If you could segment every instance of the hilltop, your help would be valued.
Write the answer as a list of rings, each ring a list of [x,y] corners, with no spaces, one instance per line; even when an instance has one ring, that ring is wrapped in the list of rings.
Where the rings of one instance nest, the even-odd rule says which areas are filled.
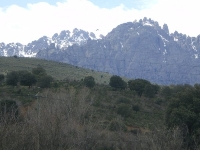
[[[7,73],[10,71],[24,70],[31,71],[31,70],[39,65],[40,65],[46,69],[47,73],[53,77],[54,79],[59,80],[69,79],[70,80],[80,80],[87,76],[93,76],[95,79],[97,83],[103,84],[107,84],[109,83],[109,79],[111,76],[111,74],[101,72],[97,72],[93,70],[87,69],[86,69],[68,64],[54,61],[41,59],[36,58],[16,57],[0,57],[0,73],[6,74]]]

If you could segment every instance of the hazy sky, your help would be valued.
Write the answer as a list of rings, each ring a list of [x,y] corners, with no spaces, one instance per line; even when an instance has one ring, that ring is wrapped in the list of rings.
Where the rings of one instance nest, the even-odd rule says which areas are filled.
[[[45,35],[51,37],[55,33],[59,33],[63,30],[71,30],[75,28],[83,29],[87,31],[94,31],[97,29],[105,35],[118,25],[122,23],[141,19],[144,17],[150,18],[158,22],[161,27],[164,23],[168,24],[170,32],[174,32],[176,30],[184,34],[192,36],[196,36],[200,34],[200,22],[199,18],[200,10],[200,0],[122,0],[52,0],[22,0],[18,1],[14,0],[0,1],[0,42],[10,43],[11,42],[19,42],[26,44]]]

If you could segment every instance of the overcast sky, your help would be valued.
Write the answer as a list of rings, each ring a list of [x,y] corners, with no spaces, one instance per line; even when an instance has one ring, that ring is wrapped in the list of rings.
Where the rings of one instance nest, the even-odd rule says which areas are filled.
[[[7,0],[0,2],[0,42],[10,43],[11,42],[19,42],[23,44],[26,44],[45,35],[51,37],[55,33],[59,33],[63,30],[70,30],[77,28],[89,31],[94,31],[97,29],[105,35],[118,25],[122,23],[141,19],[144,17],[150,18],[158,22],[161,27],[164,23],[168,24],[170,32],[174,32],[176,30],[181,33],[191,36],[196,36],[200,34],[200,22],[199,18],[200,10],[200,0],[122,0],[52,0]]]

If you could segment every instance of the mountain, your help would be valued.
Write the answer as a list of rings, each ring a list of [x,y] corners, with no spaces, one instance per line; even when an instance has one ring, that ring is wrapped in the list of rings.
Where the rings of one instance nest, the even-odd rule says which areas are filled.
[[[115,28],[102,39],[98,40],[94,40],[88,39],[86,44],[80,46],[76,45],[69,46],[66,51],[56,51],[53,49],[42,50],[38,52],[36,57],[69,63],[73,65],[100,71],[108,72],[114,74],[131,78],[141,78],[149,80],[152,82],[160,84],[186,84],[184,83],[194,84],[200,81],[200,67],[197,66],[200,64],[199,54],[200,50],[200,36],[196,37],[190,37],[180,33],[176,32],[169,34],[168,26],[165,23],[162,28],[157,22],[150,19],[145,18],[142,20],[125,23],[120,25]]]
[[[81,30],[75,29],[72,35],[67,31],[62,31],[60,35],[56,34],[50,39],[46,37],[41,38],[33,44],[33,42],[31,43],[27,52],[35,54],[35,57],[63,62],[77,66],[110,73],[131,78],[142,78],[158,84],[194,84],[200,82],[200,67],[198,66],[200,63],[200,35],[196,37],[191,37],[176,31],[170,34],[167,24],[165,24],[161,27],[157,22],[146,18],[138,20],[140,21],[129,22],[119,25],[104,37],[100,39],[94,38],[93,34]],[[34,45],[35,49],[33,51],[30,47]],[[8,49],[7,53],[9,53],[12,50]],[[44,44],[44,40],[46,40],[46,45]]]
[[[91,32],[90,33],[86,31],[75,28],[71,33],[69,30],[64,30],[59,33],[61,34],[56,33],[50,38],[51,37],[44,36],[40,38],[37,40],[31,42],[26,45],[22,45],[21,43],[11,43],[7,44],[3,43],[0,43],[0,56],[14,56],[14,55],[22,57],[36,57],[36,54],[41,50],[43,50],[49,48],[55,48],[60,50],[64,50],[69,46],[74,45],[72,44],[82,45],[86,43],[89,38],[94,40],[103,38],[103,34],[102,36],[98,31],[95,31],[95,33]]]

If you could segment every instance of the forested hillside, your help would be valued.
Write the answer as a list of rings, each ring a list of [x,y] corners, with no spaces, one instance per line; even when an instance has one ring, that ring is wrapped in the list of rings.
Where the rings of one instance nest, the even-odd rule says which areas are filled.
[[[63,150],[68,149],[93,149],[97,150],[112,149],[125,149],[129,150],[148,149],[176,149],[180,150],[187,149],[199,149],[200,140],[199,142],[200,131],[199,113],[200,107],[200,83],[193,86],[187,84],[166,86],[154,84],[147,80],[141,79],[125,79],[115,75],[111,75],[106,82],[97,82],[104,79],[105,75],[92,71],[84,70],[92,74],[76,76],[73,79],[68,76],[63,80],[55,77],[48,67],[50,63],[53,69],[55,64],[52,62],[31,59],[18,68],[17,62],[23,62],[24,60],[20,58],[8,58],[17,64],[12,69],[9,67],[1,67],[0,80],[0,149],[59,149]],[[73,73],[69,66],[69,72]],[[56,72],[59,77],[60,72]],[[80,68],[73,67],[75,70]],[[64,65],[58,63],[57,65]]]

